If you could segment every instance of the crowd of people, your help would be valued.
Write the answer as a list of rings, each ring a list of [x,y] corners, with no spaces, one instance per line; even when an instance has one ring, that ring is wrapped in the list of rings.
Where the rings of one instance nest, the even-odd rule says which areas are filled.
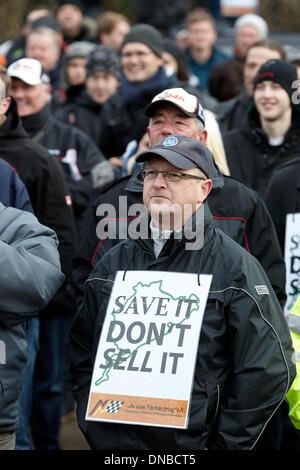
[[[300,101],[298,94],[299,63],[289,57],[284,46],[270,38],[267,22],[257,14],[245,14],[235,21],[235,43],[230,57],[217,48],[217,27],[213,13],[200,7],[172,10],[172,26],[147,23],[147,9],[140,9],[140,20],[133,24],[124,14],[101,9],[98,18],[86,16],[83,3],[78,0],[62,0],[55,11],[40,3],[24,13],[21,36],[0,45],[0,265],[0,450],[60,450],[59,438],[62,416],[76,408],[78,424],[92,450],[300,450],[300,387],[299,383],[300,283],[296,261],[293,303],[285,313],[289,292],[286,284],[287,260],[286,215],[300,213]],[[96,352],[116,271],[128,270],[177,272],[213,275],[200,335],[187,429],[98,422],[85,419]],[[147,235],[131,236],[129,215],[125,220],[121,199],[126,196],[127,208],[137,205],[147,212],[135,214],[147,228]],[[203,234],[197,249],[186,249],[186,238],[177,236],[189,223]],[[109,216],[98,209],[109,205],[115,209],[115,236],[100,230]],[[295,239],[300,247],[298,224]],[[187,218],[186,205],[192,207]]]

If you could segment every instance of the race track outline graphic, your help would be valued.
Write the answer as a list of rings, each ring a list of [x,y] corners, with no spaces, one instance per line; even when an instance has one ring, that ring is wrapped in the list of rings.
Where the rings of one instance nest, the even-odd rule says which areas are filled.
[[[163,336],[170,335],[176,325],[180,325],[189,318],[194,311],[198,311],[200,308],[200,299],[196,294],[192,293],[188,298],[185,296],[174,297],[173,295],[167,292],[162,289],[163,280],[156,280],[158,281],[153,281],[148,284],[143,284],[142,282],[138,282],[133,288],[133,292],[132,296],[128,297],[124,303],[123,310],[136,295],[139,287],[145,288],[149,288],[154,285],[157,284],[160,293],[169,297],[175,301],[182,302],[189,301],[193,300],[196,304],[195,305],[184,318],[177,323],[171,322],[167,322],[168,329]],[[95,381],[95,385],[99,386],[103,383],[109,380],[109,375],[115,363],[113,359],[118,357],[118,353],[116,353],[110,357],[111,363],[112,363],[110,367],[105,369],[102,374],[100,378]],[[143,347],[149,344],[148,342],[144,342],[129,352],[127,356],[124,355],[124,362],[129,359],[132,355]],[[114,320],[116,319],[115,315],[121,311],[113,310],[111,314]],[[114,346],[119,353],[119,348],[118,344],[114,342]],[[149,341],[154,343],[155,339],[154,338]]]

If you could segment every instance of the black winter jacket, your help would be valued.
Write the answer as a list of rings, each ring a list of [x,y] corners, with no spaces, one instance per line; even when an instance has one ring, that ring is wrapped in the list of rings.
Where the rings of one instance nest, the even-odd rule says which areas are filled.
[[[63,172],[59,164],[55,158],[51,157],[45,148],[33,141],[27,136],[17,112],[15,101],[13,99],[7,114],[7,119],[0,127],[0,157],[7,161],[16,171],[25,185],[29,194],[31,202],[34,212],[40,223],[53,229],[57,234],[59,241],[59,250],[62,270],[67,279],[70,276],[72,268],[72,262],[75,243],[75,231],[71,200],[65,181]]]
[[[82,89],[79,95],[69,100],[61,106],[55,111],[55,116],[58,120],[70,125],[73,125],[80,129],[91,138],[96,145],[98,145],[100,130],[100,119],[103,106],[102,104],[98,104],[92,100],[85,89]]]
[[[78,405],[77,414],[79,425],[92,449],[127,450],[201,450],[207,445],[208,449],[247,450],[253,448],[271,417],[283,400],[295,374],[295,366],[292,361],[292,348],[290,334],[280,306],[266,276],[259,263],[253,257],[221,231],[213,228],[210,214],[208,209],[204,223],[205,239],[203,248],[195,251],[186,251],[184,237],[180,240],[169,239],[156,260],[151,239],[125,240],[110,250],[95,267],[86,284],[84,301],[76,316],[71,329],[70,343],[71,349],[71,371],[76,384],[75,391]],[[213,274],[212,283],[203,319],[193,385],[189,425],[186,430],[86,421],[85,415],[94,359],[107,305],[115,274],[119,270],[143,270]],[[259,286],[267,286],[263,293],[259,294]]]
[[[91,175],[91,169],[100,162],[104,160],[104,157],[96,146],[87,135],[75,127],[63,123],[54,118],[51,114],[51,110],[50,105],[46,105],[43,109],[36,114],[24,117],[22,119],[23,126],[30,137],[48,150],[51,155],[55,156],[62,166],[68,188],[71,194],[74,212],[76,219],[80,218],[82,213],[86,208],[90,199],[93,187]]]
[[[286,216],[290,213],[300,213],[300,156],[287,162],[275,170],[267,188],[265,199],[268,207],[272,216],[282,250],[284,253]]]
[[[282,164],[291,159],[300,155],[300,135],[299,131],[300,119],[300,111],[293,110],[292,125],[285,136],[284,141],[280,146],[271,146],[268,142],[268,137],[262,129],[259,122],[259,115],[254,105],[249,114],[248,124],[243,125],[240,129],[233,130],[224,135],[224,145],[228,164],[231,175],[239,179],[253,188],[263,197],[265,193],[268,183],[275,169]]]
[[[267,208],[261,198],[250,188],[232,177],[223,176],[217,170],[213,183],[213,188],[208,198],[208,203],[213,216],[214,227],[219,228],[256,257],[263,267],[282,306],[285,302],[285,266],[273,223]],[[72,274],[73,281],[80,296],[84,283],[96,261],[99,261],[106,251],[117,243],[120,239],[111,239],[103,237],[98,238],[96,231],[101,218],[100,214],[96,215],[98,207],[102,204],[111,204],[115,209],[117,219],[125,214],[120,214],[119,203],[119,196],[127,196],[128,206],[137,203],[142,203],[142,183],[139,179],[138,171],[131,177],[123,178],[102,194],[94,198],[94,202],[90,205],[87,212],[83,230],[79,238],[79,244],[74,260],[74,266]],[[111,217],[110,213],[104,217]]]
[[[235,97],[227,101],[219,103],[219,106],[217,111],[218,120],[222,134],[241,127],[247,123],[247,115],[249,107],[253,99],[247,95],[246,91],[243,91]]]

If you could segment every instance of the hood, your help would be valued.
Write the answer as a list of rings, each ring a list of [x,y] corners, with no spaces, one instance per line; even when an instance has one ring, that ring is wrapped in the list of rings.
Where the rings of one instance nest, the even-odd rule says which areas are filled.
[[[17,106],[15,100],[11,97],[11,104],[6,114],[6,119],[4,123],[0,127],[0,138],[7,139],[11,139],[22,138],[27,137],[27,135],[17,111]]]

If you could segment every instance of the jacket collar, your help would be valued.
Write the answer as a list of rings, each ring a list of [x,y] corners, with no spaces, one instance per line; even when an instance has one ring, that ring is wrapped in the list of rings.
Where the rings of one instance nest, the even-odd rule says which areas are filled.
[[[171,235],[169,239],[168,239],[162,252],[166,252],[171,253],[179,247],[185,249],[188,245],[186,244],[194,244],[194,249],[200,250],[203,246],[206,237],[213,225],[212,220],[212,215],[206,201],[204,203],[193,215],[186,223],[182,229],[180,234],[174,235],[173,231]],[[137,238],[136,242],[144,247],[144,248],[153,252],[153,241],[151,238],[151,231],[150,226],[151,218],[145,208],[145,211],[139,218],[140,227],[145,228],[141,231],[141,235]]]
[[[52,118],[51,113],[51,107],[50,103],[47,103],[40,111],[34,114],[27,116],[23,116],[22,121],[23,125],[27,133],[30,137],[33,137],[45,124],[48,119]]]
[[[22,138],[27,137],[26,131],[24,129],[21,119],[18,114],[17,110],[17,106],[15,100],[11,97],[11,103],[9,108],[6,114],[6,119],[4,123],[0,127],[0,137],[5,139],[10,138],[14,139],[15,138]]]

